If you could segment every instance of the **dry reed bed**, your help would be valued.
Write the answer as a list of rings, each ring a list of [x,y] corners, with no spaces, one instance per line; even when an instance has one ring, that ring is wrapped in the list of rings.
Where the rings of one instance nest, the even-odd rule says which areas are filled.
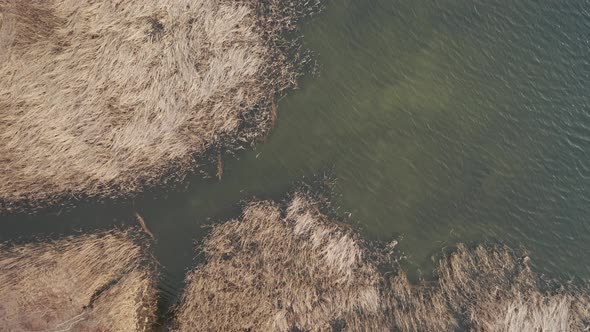
[[[386,309],[384,313],[388,318],[390,331],[456,331],[507,332],[590,331],[590,293],[585,289],[569,286],[550,291],[543,290],[542,279],[529,268],[527,255],[521,258],[506,246],[479,246],[470,249],[460,244],[452,253],[440,260],[437,270],[437,281],[429,284],[411,285],[403,273],[390,278],[386,284],[383,300]]]
[[[463,245],[459,245],[455,252],[440,262],[438,270],[440,291],[446,299],[450,311],[454,313],[459,323],[472,331],[538,332],[545,331],[590,331],[590,294],[587,289],[578,289],[570,286],[547,292],[541,285],[542,280],[528,265],[529,257],[518,258],[512,250],[504,246],[485,247],[481,246],[469,250]]]
[[[461,330],[499,332],[590,331],[590,296],[586,289],[564,288],[552,291],[542,291],[541,278],[530,269],[527,256],[521,258],[506,246],[479,246],[472,249],[460,244],[452,253],[440,260],[436,281],[413,285],[395,264],[392,272],[385,273],[381,268],[384,262],[392,262],[384,250],[379,250],[364,241],[348,227],[332,221],[318,211],[318,202],[299,192],[282,210],[278,204],[266,201],[250,203],[245,209],[241,219],[214,226],[202,247],[207,262],[189,273],[185,293],[176,313],[175,330],[180,331],[449,331]]]
[[[176,331],[291,331],[295,328],[304,331],[329,331],[333,325],[345,323],[371,328],[368,324],[377,325],[380,311],[379,274],[375,265],[365,258],[366,252],[361,240],[349,230],[330,222],[318,212],[312,201],[298,193],[282,212],[278,205],[267,201],[252,203],[246,207],[241,220],[234,220],[214,227],[202,248],[207,257],[207,263],[191,272],[187,279],[187,287],[176,316]]]
[[[195,161],[213,149],[224,152],[252,142],[267,133],[274,120],[272,105],[274,96],[295,85],[304,59],[297,42],[287,38],[296,28],[295,24],[300,16],[316,7],[316,1],[286,0],[103,0],[99,1],[83,0],[0,0],[0,212],[50,205],[81,198],[117,198],[127,196],[153,186],[179,181],[198,166]]]
[[[117,230],[105,233],[75,236],[52,242],[14,246],[0,245],[0,331],[149,331],[154,320],[156,307],[156,294],[153,270],[145,260],[145,247],[139,244],[138,235],[133,231],[121,231]]]

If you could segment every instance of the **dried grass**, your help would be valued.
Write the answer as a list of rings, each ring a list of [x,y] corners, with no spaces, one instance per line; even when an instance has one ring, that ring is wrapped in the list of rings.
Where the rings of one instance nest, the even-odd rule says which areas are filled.
[[[496,318],[496,321],[490,322],[491,327],[490,331],[505,332],[514,332],[561,331],[565,332],[572,331],[590,331],[590,299],[587,294],[575,293],[571,293],[551,295],[545,295],[537,292],[526,298],[520,298],[508,304],[504,309],[504,314]]]
[[[316,6],[316,1],[245,0],[241,1],[219,0],[54,0],[42,1],[0,0],[0,162],[0,211],[55,204],[72,199],[89,197],[104,198],[124,197],[153,186],[180,180],[197,167],[193,158],[199,158],[212,149],[231,149],[249,143],[266,134],[273,121],[271,106],[276,94],[295,85],[303,59],[296,43],[283,37],[293,31],[299,15]]]
[[[386,286],[386,290],[383,300],[387,310],[383,313],[386,317],[390,331],[434,331],[438,332],[449,331],[455,331],[458,326],[458,322],[452,311],[450,310],[444,297],[436,286],[426,285],[412,285],[404,272],[400,272],[396,275],[389,278]]]
[[[540,285],[542,279],[531,270],[527,263],[528,257],[519,258],[512,250],[504,246],[480,246],[470,249],[460,244],[452,253],[441,260],[437,270],[438,280],[432,284],[411,285],[403,272],[389,278],[383,302],[388,309],[386,313],[391,331],[453,331],[508,332],[590,331],[590,294],[587,289],[579,288],[561,289],[548,294]]]
[[[527,263],[528,257],[520,259],[508,248],[503,246],[487,247],[479,246],[471,251],[461,244],[455,252],[441,262],[438,270],[440,289],[451,309],[470,331],[509,332],[574,331],[590,331],[590,296],[587,289],[562,289],[552,293],[544,292],[540,284],[541,279],[537,274],[533,273]]]
[[[477,246],[472,249],[460,244],[440,261],[435,281],[412,284],[396,262],[390,247],[380,248],[362,240],[351,228],[331,220],[317,210],[320,204],[305,194],[296,193],[283,210],[279,205],[267,201],[250,203],[246,208],[241,219],[214,226],[202,247],[207,262],[188,274],[185,292],[176,312],[175,331],[424,331],[428,332],[455,331],[507,332],[590,331],[590,294],[586,288],[562,287],[549,293],[541,277],[529,268],[527,256],[520,257],[506,246]],[[388,264],[389,270],[382,269]]]
[[[144,263],[145,248],[137,244],[136,235],[131,231],[113,231],[106,233],[70,237],[54,242],[14,246],[0,245],[0,331],[149,331],[155,318],[156,300],[155,284],[153,278],[153,269]]]
[[[358,236],[346,228],[331,222],[318,211],[311,199],[301,194],[296,194],[284,212],[275,204],[266,201],[253,203],[246,207],[242,219],[215,226],[202,247],[208,261],[190,273],[187,279],[187,287],[176,316],[176,331],[291,331],[295,330],[314,331],[329,331],[335,326],[344,326],[351,330],[366,331],[370,330],[377,331],[384,329],[379,287],[380,277],[375,265],[366,258],[366,247]]]
[[[537,277],[526,264],[517,258],[509,248],[501,246],[491,247],[478,246],[472,250],[467,249],[464,245],[459,245],[454,253],[440,261],[438,271],[440,288],[447,300],[451,309],[460,316],[461,320],[468,323],[474,330],[491,331],[490,322],[495,320],[507,304],[521,297],[527,297],[538,288]]]

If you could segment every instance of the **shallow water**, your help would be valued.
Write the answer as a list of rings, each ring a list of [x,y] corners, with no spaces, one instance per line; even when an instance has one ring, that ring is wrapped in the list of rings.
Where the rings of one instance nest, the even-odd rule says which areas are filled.
[[[590,278],[590,178],[590,21],[590,1],[572,0],[550,2],[493,0],[332,0],[324,12],[304,26],[305,42],[320,64],[319,76],[303,79],[301,90],[293,91],[279,102],[279,123],[267,141],[226,161],[223,181],[193,177],[184,191],[150,196],[128,203],[86,206],[75,210],[32,217],[1,217],[0,240],[26,241],[32,237],[73,233],[82,230],[105,229],[113,225],[136,224],[132,213],[137,209],[158,239],[153,248],[163,267],[161,287],[164,307],[175,301],[185,273],[194,263],[194,243],[208,231],[202,226],[237,216],[243,200],[254,198],[278,198],[293,189],[296,182],[330,169],[336,180],[333,201],[341,217],[361,227],[368,238],[388,241],[397,237],[413,276],[428,276],[433,266],[431,257],[456,242],[500,241],[527,248],[538,270],[552,276]]]

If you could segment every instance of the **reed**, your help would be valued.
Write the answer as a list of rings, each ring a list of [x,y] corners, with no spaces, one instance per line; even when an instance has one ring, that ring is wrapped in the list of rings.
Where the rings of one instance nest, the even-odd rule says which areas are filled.
[[[175,329],[179,331],[326,331],[338,326],[353,326],[359,330],[381,330],[383,326],[379,285],[380,279],[376,266],[366,259],[367,253],[362,240],[353,232],[332,222],[318,211],[314,201],[302,194],[296,194],[284,211],[276,204],[266,201],[250,203],[245,209],[241,219],[214,226],[202,247],[206,257],[206,263],[188,274],[185,293],[177,311]]]
[[[547,290],[542,287],[542,278],[530,269],[528,256],[520,258],[510,249],[504,246],[478,247],[471,250],[460,244],[455,252],[441,261],[438,269],[440,291],[445,297],[450,309],[469,331],[495,332],[582,331],[590,330],[590,294],[586,288],[574,288],[563,284],[556,290]]]
[[[22,245],[0,245],[0,331],[150,331],[155,318],[156,294],[153,270],[146,261],[145,247],[139,243],[138,235],[133,230],[121,231],[117,230],[104,233],[68,237],[57,241]]]
[[[570,285],[546,288],[547,282],[530,268],[528,256],[518,254],[506,246],[496,245],[470,247],[459,245],[440,259],[434,280],[411,284],[390,248],[365,241],[351,228],[335,221],[320,212],[323,201],[302,193],[296,193],[284,206],[266,201],[249,203],[240,219],[213,226],[201,249],[207,261],[187,275],[185,292],[177,309],[174,327],[176,331],[415,331],[437,332],[460,330],[486,332],[586,331],[590,329],[590,293],[587,288],[575,288]]]
[[[436,285],[425,284],[414,285],[410,283],[404,271],[400,271],[391,277],[386,277],[384,294],[382,299],[383,305],[386,309],[383,313],[388,323],[388,331],[434,331],[438,332],[449,331],[455,331],[458,327],[458,321],[454,314],[449,308],[445,297],[441,293]]]
[[[315,1],[242,0],[163,0],[95,1],[54,0],[42,1],[0,0],[0,99],[0,212],[35,208],[83,198],[109,199],[126,197],[155,186],[176,183],[194,170],[210,150],[225,151],[250,144],[268,132],[274,120],[272,103],[276,95],[295,86],[306,58],[296,38],[291,38],[299,18],[318,6]]]

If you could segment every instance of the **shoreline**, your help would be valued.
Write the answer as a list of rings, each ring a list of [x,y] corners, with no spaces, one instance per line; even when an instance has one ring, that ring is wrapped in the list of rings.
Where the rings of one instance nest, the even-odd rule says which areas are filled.
[[[302,49],[297,34],[302,21],[321,9],[318,1],[303,4],[271,0],[250,0],[239,4],[229,1],[200,0],[195,11],[177,17],[178,22],[170,21],[176,14],[173,8],[154,14],[153,20],[159,20],[158,39],[139,39],[139,48],[157,42],[173,43],[177,40],[165,41],[170,36],[180,36],[175,29],[187,29],[179,26],[189,14],[208,16],[207,7],[235,11],[245,37],[235,36],[221,43],[232,43],[234,52],[241,52],[243,47],[251,47],[249,56],[259,64],[252,64],[253,73],[247,73],[247,66],[236,73],[238,80],[235,87],[220,88],[224,93],[207,97],[203,103],[186,104],[185,108],[197,107],[195,112],[184,114],[173,129],[165,129],[160,135],[158,120],[150,120],[140,127],[133,127],[137,121],[144,121],[142,117],[126,119],[109,132],[101,133],[107,141],[84,147],[75,141],[63,146],[58,135],[44,143],[49,145],[38,151],[35,145],[43,139],[44,129],[39,129],[27,145],[30,151],[15,150],[9,146],[24,144],[26,137],[0,136],[5,145],[4,160],[0,160],[0,169],[4,175],[0,189],[0,214],[33,213],[55,207],[69,207],[93,201],[112,201],[132,198],[143,192],[165,187],[177,188],[187,177],[203,171],[203,164],[208,164],[218,154],[229,154],[251,146],[269,134],[276,119],[273,107],[275,100],[287,90],[295,88],[310,55]],[[4,19],[0,19],[1,26],[15,25],[16,29],[0,29],[1,33],[13,33],[18,37],[27,32],[27,22],[18,11],[23,11],[27,15],[34,15],[36,10],[53,11],[52,7],[44,8],[22,6],[11,0],[3,4]],[[55,18],[55,26],[50,24],[48,41],[41,43],[34,40],[29,44],[16,44],[4,51],[13,62],[16,53],[33,54],[47,47],[60,38],[60,20]],[[18,105],[17,87],[8,94],[0,97],[0,106],[7,109],[0,118],[0,128],[7,133],[23,131],[18,127],[25,125],[7,111]],[[138,134],[140,146],[130,145],[123,149],[108,148],[96,154],[96,163],[87,155],[102,145],[119,144],[117,140],[134,140]],[[163,139],[146,138],[146,147],[140,147],[145,133],[133,132],[152,127]],[[91,124],[81,123],[80,139],[84,139],[86,126],[91,131],[109,127],[100,123],[94,129]],[[224,57],[223,52],[210,60],[206,56],[199,61],[222,61],[235,61]],[[59,124],[52,135],[69,134],[70,127],[59,128]],[[59,110],[54,119],[66,116],[68,104],[64,104],[64,110]],[[71,49],[84,48],[90,42],[83,39]],[[72,163],[75,158],[83,158],[76,162],[87,163],[82,169]],[[109,118],[99,106],[96,116]],[[249,45],[241,46],[240,38],[250,38]],[[33,169],[22,174],[20,163]],[[230,106],[219,116],[215,108]],[[196,32],[195,38],[200,38],[212,32]],[[43,156],[48,149],[57,150],[57,154]],[[145,110],[153,113],[153,119],[160,117],[159,111]],[[206,120],[195,122],[191,118],[204,116]],[[12,70],[10,61],[1,70]],[[113,153],[112,157],[98,157],[104,153]],[[172,105],[172,111],[187,112]],[[197,127],[189,129],[196,124],[208,129],[204,131]],[[185,84],[182,77],[178,76],[178,84]],[[30,112],[26,108],[22,110],[16,108],[15,112]],[[216,11],[210,19],[219,20]],[[78,32],[85,38],[85,27]],[[62,9],[55,8],[57,18]],[[171,154],[163,147],[176,150]],[[100,169],[102,163],[111,168]],[[130,135],[120,130],[131,130]],[[172,61],[185,61],[171,57]],[[79,10],[86,10],[81,3]],[[107,138],[112,134],[115,140]],[[189,55],[181,53],[182,58]],[[141,149],[136,151],[124,149]],[[95,98],[101,95],[90,95]]]
[[[362,237],[357,227],[342,223],[329,214],[329,202],[322,198],[323,190],[313,186],[306,186],[278,201],[248,201],[240,217],[211,225],[204,239],[195,246],[195,254],[205,256],[186,276],[183,295],[170,311],[159,308],[157,316],[152,317],[153,328],[187,331],[197,328],[248,328],[286,331],[293,328],[318,330],[321,326],[347,330],[454,331],[462,329],[489,331],[500,329],[531,331],[540,326],[568,326],[574,330],[584,327],[590,317],[590,292],[586,284],[564,283],[546,278],[532,270],[527,252],[515,251],[503,245],[457,245],[440,253],[434,280],[411,283],[399,262],[403,259],[394,242],[388,243],[369,241]],[[132,238],[140,242],[137,253],[143,257],[148,266],[161,267],[152,254],[153,241],[136,225]],[[0,265],[11,255],[3,243],[0,247]],[[20,244],[15,247],[48,247],[48,241],[35,244]],[[71,241],[71,236],[64,239],[50,242],[55,246]],[[152,268],[149,280],[157,280],[160,273]],[[97,232],[77,237],[93,238]],[[97,264],[108,264],[96,256]],[[97,297],[108,289],[99,289]],[[115,234],[109,231],[97,234]],[[264,310],[254,309],[265,305]]]

